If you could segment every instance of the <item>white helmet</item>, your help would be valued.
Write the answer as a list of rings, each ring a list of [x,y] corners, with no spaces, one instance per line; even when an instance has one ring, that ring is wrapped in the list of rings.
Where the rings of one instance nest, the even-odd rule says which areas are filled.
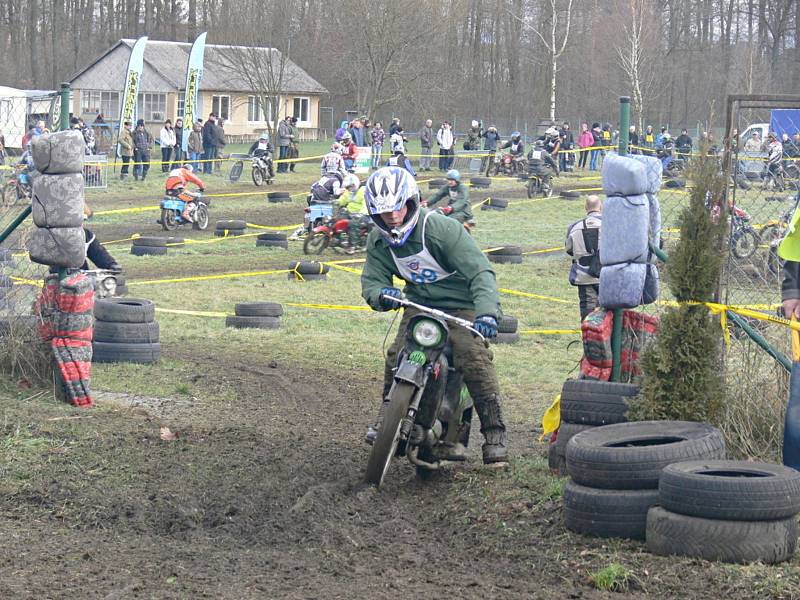
[[[398,247],[403,245],[411,235],[419,219],[420,209],[420,193],[416,182],[409,172],[399,167],[384,167],[375,171],[369,178],[366,185],[365,194],[366,203],[369,213],[379,232],[392,247]],[[379,215],[400,210],[405,206],[409,208],[404,221],[400,227],[390,229]]]
[[[479,127],[479,123],[477,120],[473,120],[471,121],[471,125],[474,129],[475,128]]]
[[[354,174],[348,174],[343,181],[343,187],[348,188],[355,186],[356,188],[360,186],[360,181],[358,177]]]
[[[260,134],[260,140],[264,140],[268,141],[269,139],[269,133],[265,131]]]
[[[559,133],[557,129],[554,127],[550,127],[546,130],[545,134],[546,136],[551,138],[558,137]]]
[[[343,146],[339,143],[338,142],[334,142],[331,147],[331,151],[340,154],[342,154],[344,150]]]
[[[348,132],[346,132],[342,135],[341,142],[352,141],[352,135]]]

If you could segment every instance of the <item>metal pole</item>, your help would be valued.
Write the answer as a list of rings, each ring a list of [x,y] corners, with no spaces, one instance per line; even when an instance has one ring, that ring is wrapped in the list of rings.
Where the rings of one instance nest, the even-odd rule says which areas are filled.
[[[31,211],[31,206],[27,205],[21,212],[6,228],[0,235],[0,243],[4,242],[13,231],[30,215]]]
[[[621,347],[623,323],[623,309],[614,309],[613,314],[613,325],[611,342],[612,354],[612,371],[610,380],[615,382],[620,380],[621,365]],[[621,157],[628,153],[629,139],[630,107],[630,97],[622,96],[620,99],[620,115],[619,124],[620,128],[618,152]]]
[[[60,129],[62,131],[68,130],[70,126],[69,122],[70,120],[69,116],[70,112],[69,106],[70,94],[70,85],[67,81],[61,84],[60,96],[61,104]]]

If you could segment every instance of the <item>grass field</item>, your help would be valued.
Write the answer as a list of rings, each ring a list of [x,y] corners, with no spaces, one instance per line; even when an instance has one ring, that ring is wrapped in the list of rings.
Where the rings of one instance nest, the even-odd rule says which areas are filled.
[[[158,312],[164,358],[156,365],[94,365],[92,383],[99,405],[89,412],[55,403],[49,390],[6,379],[0,391],[0,534],[6,541],[0,562],[12,575],[0,578],[0,597],[165,598],[311,598],[324,594],[330,598],[428,596],[446,588],[462,598],[613,598],[619,590],[631,598],[800,598],[800,568],[797,561],[778,567],[740,567],[650,556],[639,543],[587,538],[566,532],[559,516],[562,480],[549,475],[538,433],[540,417],[567,378],[575,375],[582,352],[578,334],[549,334],[541,330],[575,330],[579,324],[577,291],[567,283],[569,260],[560,249],[568,225],[583,216],[583,203],[559,198],[527,200],[522,183],[495,178],[489,190],[473,191],[473,203],[492,195],[510,199],[506,211],[476,211],[475,239],[482,248],[517,243],[527,254],[522,265],[494,265],[502,294],[502,309],[520,320],[521,342],[493,347],[511,433],[512,467],[504,472],[483,469],[476,453],[468,464],[423,485],[405,462],[396,464],[380,494],[359,484],[368,453],[360,438],[374,414],[381,387],[384,337],[393,335],[393,314],[311,308],[303,304],[362,306],[357,262],[333,267],[327,281],[290,282],[284,273],[248,276],[250,272],[281,270],[302,257],[302,243],[291,242],[288,250],[255,247],[255,237],[213,238],[213,222],[237,217],[260,226],[289,226],[302,222],[305,192],[318,175],[318,160],[311,160],[269,186],[256,189],[245,174],[237,184],[213,174],[206,182],[212,224],[208,232],[178,231],[191,242],[162,257],[134,257],[128,252],[132,235],[158,235],[157,210],[164,178],[155,168],[145,183],[111,179],[108,190],[86,194],[96,216],[88,223],[126,270],[131,296],[153,299],[159,309],[231,313],[237,302],[261,300],[284,303],[283,326],[273,331],[228,329],[223,318]],[[661,194],[666,227],[674,227],[685,192]],[[596,175],[583,173],[559,178],[559,189],[585,189],[600,186]],[[292,203],[268,204],[266,191],[295,193]],[[303,144],[306,157],[321,153],[328,144]],[[178,434],[175,441],[161,439],[160,426]],[[320,260],[352,259],[327,252]],[[471,447],[479,453],[479,434],[475,430]]]

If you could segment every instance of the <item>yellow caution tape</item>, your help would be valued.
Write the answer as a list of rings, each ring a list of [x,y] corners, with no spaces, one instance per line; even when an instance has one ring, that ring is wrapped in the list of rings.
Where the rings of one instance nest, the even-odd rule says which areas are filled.
[[[261,276],[268,275],[292,272],[290,269],[282,269],[280,270],[257,271],[222,274],[166,279],[156,280],[134,281],[128,282],[127,286],[136,285],[146,285],[170,283],[178,283],[224,279]]]
[[[316,309],[331,310],[358,311],[368,311],[372,312],[371,308],[367,306],[357,305],[335,305],[325,304],[303,303],[296,303],[288,302],[283,304],[287,306],[310,308]]]
[[[39,287],[42,286],[42,281],[37,281],[29,279],[19,277],[15,276],[10,276],[11,280],[15,282],[23,285],[27,285]]]
[[[229,316],[228,313],[221,312],[201,311],[196,311],[176,309],[168,309],[156,307],[155,310],[158,312],[193,316],[216,317],[225,317]]]
[[[521,253],[523,255],[532,255],[545,253],[549,253],[557,251],[564,250],[564,248],[559,246],[560,247],[553,247],[549,248],[530,251]]]
[[[519,334],[528,335],[573,335],[582,333],[580,329],[533,329],[529,330],[522,330],[518,331]]]
[[[505,294],[536,299],[543,300],[560,303],[571,304],[575,302],[571,301],[553,297],[525,292],[502,288],[501,287],[498,291]]]

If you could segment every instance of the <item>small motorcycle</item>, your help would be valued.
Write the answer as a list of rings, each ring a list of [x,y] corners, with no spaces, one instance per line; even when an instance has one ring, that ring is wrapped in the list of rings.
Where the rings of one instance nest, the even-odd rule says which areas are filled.
[[[102,269],[96,269],[92,270],[81,270],[81,273],[85,274],[92,282],[95,292],[95,299],[101,299],[116,296],[120,271],[114,271]]]
[[[328,247],[340,252],[348,249],[358,251],[365,249],[367,237],[371,229],[370,223],[362,223],[360,228],[358,241],[355,249],[349,246],[348,230],[351,220],[350,216],[336,218],[328,217],[309,232],[305,239],[303,248],[305,254],[320,254]]]
[[[158,221],[164,230],[171,231],[177,230],[178,226],[188,223],[182,216],[186,202],[179,197],[169,196],[165,196],[160,205],[161,211],[161,216]],[[193,200],[194,209],[190,215],[193,221],[192,226],[194,230],[204,230],[208,227],[209,221],[209,216],[208,207],[211,202],[207,200],[199,193]]]
[[[757,230],[752,226],[752,218],[746,211],[734,205],[731,215],[732,226],[731,241],[731,253],[738,259],[746,259],[751,257],[756,251],[761,242],[761,236]]]
[[[29,202],[32,195],[32,189],[30,177],[24,165],[16,165],[12,173],[5,182],[0,191],[0,200],[4,206],[10,206],[22,201]]]
[[[548,173],[541,174],[533,174],[529,175],[526,187],[527,195],[528,198],[533,198],[538,195],[545,197],[551,197],[553,192],[551,181],[552,175]]]
[[[517,173],[518,169],[519,159],[511,154],[498,149],[495,154],[493,161],[487,166],[486,176],[496,176],[500,175],[513,176]]]
[[[265,183],[268,185],[272,184],[275,176],[273,161],[272,155],[268,153],[261,156],[253,156],[251,172],[253,181],[256,186],[260,186]]]
[[[399,298],[399,304],[418,309],[420,313],[411,318],[405,333],[406,341],[399,355],[393,383],[388,395],[388,405],[371,450],[366,469],[366,482],[380,487],[393,458],[405,456],[416,467],[418,476],[427,478],[441,467],[449,455],[445,450],[458,444],[464,447],[468,445],[473,406],[471,398],[462,392],[463,376],[452,365],[452,347],[449,340],[448,322],[465,327],[483,339],[470,322],[437,310]]]

